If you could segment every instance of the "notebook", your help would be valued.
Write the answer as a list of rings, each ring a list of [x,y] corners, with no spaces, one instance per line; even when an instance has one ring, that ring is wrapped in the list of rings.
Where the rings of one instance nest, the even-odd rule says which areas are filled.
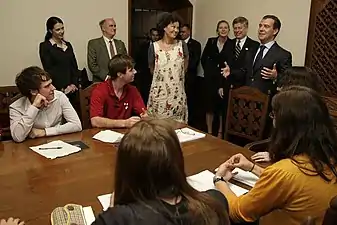
[[[233,179],[247,185],[251,187],[254,187],[255,184],[259,178],[259,177],[252,173],[247,171],[245,171],[239,168],[235,168],[233,171],[233,173],[237,173],[238,174],[234,175],[232,179]]]
[[[95,139],[103,142],[110,143],[116,143],[120,142],[124,135],[124,134],[119,133],[111,130],[103,130],[105,131],[101,131],[92,137]]]

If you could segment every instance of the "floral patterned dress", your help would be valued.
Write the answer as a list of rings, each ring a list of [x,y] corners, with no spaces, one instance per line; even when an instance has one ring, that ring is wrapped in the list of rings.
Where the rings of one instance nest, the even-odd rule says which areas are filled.
[[[166,51],[162,50],[157,42],[153,43],[154,53],[154,67],[153,78],[147,107],[151,115],[152,116],[159,119],[172,119],[180,122],[187,123],[187,104],[184,83],[185,83],[184,62],[184,55],[182,41],[178,41],[170,50]]]

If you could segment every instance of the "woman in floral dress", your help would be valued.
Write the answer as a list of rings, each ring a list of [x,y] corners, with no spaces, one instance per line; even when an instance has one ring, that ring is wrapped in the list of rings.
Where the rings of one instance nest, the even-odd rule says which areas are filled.
[[[170,13],[166,13],[162,17],[157,26],[161,39],[150,46],[149,51],[149,65],[153,78],[147,107],[150,115],[156,118],[163,119],[172,119],[180,122],[187,123],[187,104],[184,84],[185,82],[185,75],[188,64],[188,49],[187,44],[183,41],[176,39],[179,32],[179,27],[180,23],[177,17]]]

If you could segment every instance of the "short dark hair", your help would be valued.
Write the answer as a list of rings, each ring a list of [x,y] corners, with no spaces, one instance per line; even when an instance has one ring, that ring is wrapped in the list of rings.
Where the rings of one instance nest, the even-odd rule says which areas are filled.
[[[185,27],[189,29],[190,30],[191,30],[191,26],[188,24],[184,24],[180,27],[182,28]]]
[[[108,66],[109,74],[112,80],[118,79],[117,78],[119,73],[125,74],[128,69],[133,69],[134,67],[133,59],[129,55],[121,54],[117,54],[110,59]]]
[[[323,89],[322,87],[323,83],[319,76],[313,72],[310,68],[302,66],[295,66],[285,70],[283,74],[282,78],[280,81],[280,85],[283,89],[284,88],[295,85],[307,87],[312,89],[319,93],[322,93]]]
[[[150,32],[150,34],[155,31],[156,32],[158,32],[157,28],[151,28],[149,32]]]
[[[216,29],[217,34],[218,33],[219,27],[221,23],[226,23],[229,29],[230,29],[229,23],[225,20],[222,20],[218,21]]]
[[[316,92],[309,88],[301,86],[292,86],[283,89],[272,98],[272,108],[274,115],[274,127],[271,138],[269,150],[272,161],[275,162],[285,159],[290,159],[303,173],[310,174],[315,173],[328,182],[332,179],[326,169],[327,168],[330,170],[332,177],[337,177],[336,164],[337,166],[337,137],[335,129],[327,107],[321,96]],[[303,161],[299,161],[296,156],[305,155],[309,158],[308,162],[310,162],[314,170],[307,168]]]
[[[104,19],[100,21],[99,24],[100,28],[102,29],[103,26],[106,20],[107,19]]]
[[[26,97],[31,98],[31,91],[39,90],[42,82],[47,81],[51,79],[49,74],[45,71],[39,67],[35,66],[31,66],[22,70],[16,77],[15,82],[21,94]]]
[[[45,41],[47,41],[52,37],[52,33],[49,31],[54,29],[55,24],[59,23],[63,24],[63,21],[58,17],[53,16],[49,18],[48,19],[46,23],[46,28]]]
[[[151,201],[161,204],[160,198],[170,198],[180,196],[186,198],[186,206],[192,216],[190,219],[191,224],[208,225],[222,224],[225,225],[230,224],[227,212],[216,200],[206,193],[199,192],[190,186],[186,179],[184,164],[184,159],[180,144],[172,122],[167,120],[144,120],[137,123],[125,134],[121,141],[117,151],[115,171],[115,196],[114,205],[123,205],[132,204],[137,202],[144,203]],[[163,212],[158,212],[171,217],[171,213]]]
[[[233,26],[238,23],[244,24],[247,28],[249,23],[248,20],[248,19],[242,16],[239,17],[237,17],[233,20],[232,24]]]
[[[278,31],[275,35],[275,37],[277,36],[281,28],[281,22],[278,17],[277,17],[274,15],[266,15],[262,18],[263,20],[268,19],[272,19],[274,22],[273,27],[274,31],[276,29],[278,29]]]
[[[181,21],[180,17],[174,14],[170,13],[164,13],[160,18],[158,23],[157,24],[157,28],[159,35],[160,38],[163,38],[165,33],[164,28],[168,26],[169,24],[177,22],[178,22],[180,26],[181,22]]]

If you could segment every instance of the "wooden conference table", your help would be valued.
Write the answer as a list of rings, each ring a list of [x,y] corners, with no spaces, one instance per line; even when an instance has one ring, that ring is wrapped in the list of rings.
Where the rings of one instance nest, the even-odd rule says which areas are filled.
[[[97,198],[100,195],[112,192],[114,179],[114,169],[116,154],[116,148],[112,145],[95,140],[91,137],[100,131],[99,129],[89,129],[78,133],[38,139],[28,140],[22,143],[15,143],[11,141],[4,142],[0,142],[0,218],[18,217],[25,221],[27,225],[43,225],[50,224],[50,215],[53,209],[59,206],[63,206],[69,203],[75,203],[84,206],[92,206],[95,214],[101,212],[102,208]],[[253,152],[209,135],[204,138],[182,144],[185,161],[185,168],[187,175],[192,175],[206,169],[213,171],[218,165],[226,160],[231,156],[237,153],[242,153],[248,157],[252,156]],[[85,149],[79,152],[62,158],[58,158],[53,160],[45,158],[30,150],[29,147],[49,142],[53,140],[74,141],[81,141],[88,145],[90,149]]]

